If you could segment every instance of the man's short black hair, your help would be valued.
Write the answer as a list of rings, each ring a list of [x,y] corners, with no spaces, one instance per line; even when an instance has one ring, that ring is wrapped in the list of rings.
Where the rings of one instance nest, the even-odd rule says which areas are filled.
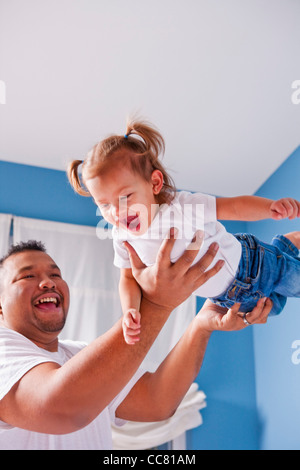
[[[46,252],[45,246],[42,242],[34,240],[30,240],[28,241],[19,243],[11,246],[8,251],[6,255],[3,256],[0,260],[0,267],[2,266],[4,261],[11,256],[15,254],[27,251],[37,251]]]

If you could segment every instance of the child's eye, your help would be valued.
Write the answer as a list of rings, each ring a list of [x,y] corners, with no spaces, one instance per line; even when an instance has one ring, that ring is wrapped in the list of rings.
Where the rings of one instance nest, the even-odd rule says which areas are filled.
[[[130,193],[130,194],[122,196],[119,197],[121,198],[119,198],[121,202],[124,202],[132,196],[132,193]]]
[[[99,204],[100,211],[101,210],[105,210],[109,208],[110,204]]]

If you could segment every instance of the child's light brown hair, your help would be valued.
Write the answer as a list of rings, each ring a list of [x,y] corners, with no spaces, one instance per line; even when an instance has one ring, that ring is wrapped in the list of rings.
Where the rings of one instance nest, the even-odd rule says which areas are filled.
[[[147,181],[151,181],[151,175],[154,170],[158,170],[162,171],[164,183],[162,189],[157,197],[158,204],[169,203],[174,199],[176,189],[173,181],[158,158],[165,152],[165,143],[161,134],[153,126],[146,122],[137,120],[128,122],[125,135],[113,135],[96,144],[89,152],[85,160],[75,160],[70,163],[67,172],[68,178],[75,191],[81,195],[86,196],[90,196],[90,194],[84,186],[87,180],[93,178],[102,174],[106,171],[113,165],[120,162],[131,167],[132,171],[139,175]],[[82,178],[80,178],[79,172],[79,168],[82,163]]]

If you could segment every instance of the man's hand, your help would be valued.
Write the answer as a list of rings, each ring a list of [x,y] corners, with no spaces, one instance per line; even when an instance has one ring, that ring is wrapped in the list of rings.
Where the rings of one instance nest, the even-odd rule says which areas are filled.
[[[300,202],[292,198],[284,198],[273,202],[270,207],[271,213],[271,217],[276,220],[280,220],[285,218],[289,218],[291,220],[297,217],[300,217]]]
[[[129,253],[133,275],[143,291],[143,298],[150,302],[159,306],[174,309],[190,296],[193,292],[213,276],[222,268],[224,261],[220,260],[216,263],[214,267],[208,270],[207,269],[211,264],[218,250],[218,245],[215,243],[212,244],[205,255],[195,264],[191,266],[203,242],[203,232],[197,232],[194,239],[190,245],[180,258],[174,264],[170,260],[170,256],[175,240],[175,229],[170,229],[170,237],[165,238],[161,246],[157,256],[156,263],[152,266],[146,267],[142,262],[130,244],[126,242],[124,243]]]
[[[236,331],[241,330],[247,327],[243,319],[245,313],[239,312],[240,304],[236,304],[229,310],[212,303],[211,301],[207,300],[197,315],[198,319],[203,329],[209,332],[217,331]],[[268,298],[261,298],[258,302],[255,308],[251,312],[247,313],[246,317],[249,324],[266,324],[268,316],[272,308],[272,301]]]

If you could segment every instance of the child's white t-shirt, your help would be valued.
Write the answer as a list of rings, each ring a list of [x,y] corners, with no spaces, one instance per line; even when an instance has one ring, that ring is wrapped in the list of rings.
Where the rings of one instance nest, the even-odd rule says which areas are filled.
[[[54,435],[35,432],[11,426],[0,420],[0,450],[112,450],[111,422],[119,425],[124,424],[122,420],[116,418],[115,413],[116,409],[124,399],[138,379],[143,375],[144,371],[139,370],[118,396],[87,426],[77,431],[68,434]],[[86,346],[86,343],[70,341],[59,341],[58,352],[50,352],[40,348],[22,335],[10,329],[0,327],[0,401],[22,377],[28,371],[39,364],[46,362],[54,362],[62,366],[67,361]]]
[[[160,207],[147,231],[141,235],[135,235],[131,232],[114,226],[112,231],[115,254],[114,263],[118,268],[130,268],[131,266],[127,250],[123,245],[123,241],[128,241],[133,247],[144,264],[149,266],[154,264],[163,239],[167,236],[171,227],[176,227],[179,232],[171,254],[171,261],[175,262],[182,254],[190,243],[197,229],[204,231],[204,241],[194,263],[198,261],[206,252],[210,245],[216,241],[219,245],[219,250],[210,268],[220,259],[224,260],[225,264],[219,272],[193,293],[202,297],[215,297],[223,293],[229,286],[235,277],[241,256],[241,244],[232,234],[228,233],[223,225],[216,220],[216,197],[205,194],[180,191],[170,205],[165,204]]]

